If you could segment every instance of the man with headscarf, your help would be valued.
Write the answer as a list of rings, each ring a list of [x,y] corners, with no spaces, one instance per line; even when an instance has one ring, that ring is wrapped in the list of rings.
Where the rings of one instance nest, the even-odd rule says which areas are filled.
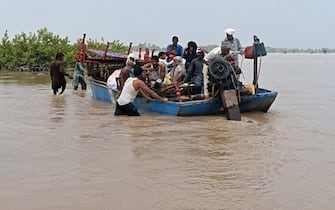
[[[171,71],[170,70],[170,75],[172,78],[172,82],[174,85],[178,85],[183,79],[185,75],[186,71],[185,70],[185,65],[183,63],[183,58],[180,56],[175,56],[173,60],[173,67]]]
[[[230,51],[233,57],[235,62],[234,62],[237,67],[239,66],[238,55],[239,54],[244,55],[244,50],[238,38],[234,37],[233,34],[235,33],[235,29],[231,28],[227,28],[225,31],[226,35],[226,38],[222,41],[221,45],[225,42],[230,42],[231,44],[231,46]]]
[[[188,69],[192,60],[197,57],[197,55],[196,51],[198,47],[197,46],[196,42],[192,41],[189,41],[187,45],[187,48],[185,50],[183,54],[183,58],[185,59],[185,68]]]

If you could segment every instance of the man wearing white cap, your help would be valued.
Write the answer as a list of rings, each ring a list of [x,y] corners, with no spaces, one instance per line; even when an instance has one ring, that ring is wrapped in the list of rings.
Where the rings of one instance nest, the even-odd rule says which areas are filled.
[[[234,37],[233,34],[235,33],[235,29],[231,28],[227,28],[225,31],[226,35],[226,38],[222,41],[221,45],[227,41],[231,43],[231,51],[230,51],[233,56],[235,61],[235,65],[237,66],[239,65],[238,58],[238,54],[244,55],[244,50],[238,38]]]

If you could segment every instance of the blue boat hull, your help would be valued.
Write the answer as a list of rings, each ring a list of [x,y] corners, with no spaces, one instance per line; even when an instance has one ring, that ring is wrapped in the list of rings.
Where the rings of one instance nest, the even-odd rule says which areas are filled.
[[[112,102],[112,100],[109,88],[104,84],[96,82],[97,81],[91,80],[90,79],[90,84],[92,92],[92,96],[94,99],[101,100],[107,102]]]
[[[220,114],[222,111],[222,103],[220,99],[210,100],[198,100],[182,102],[162,102],[153,99],[148,102],[142,98],[138,97],[133,101],[138,110],[163,114],[175,116],[186,116],[203,115],[207,115]],[[240,105],[239,103],[240,112],[249,112],[256,111],[267,112],[277,96],[277,92],[259,88],[257,94],[251,95],[242,95]],[[104,101],[108,102],[112,102],[112,99],[110,91],[106,85],[98,83],[92,80],[90,84],[92,90],[93,98]]]
[[[201,100],[182,102],[162,102],[153,99],[148,102],[146,102],[143,98],[137,97],[134,102],[135,106],[140,110],[148,112],[153,112],[157,113],[170,115],[175,116],[181,116],[204,115],[208,115],[217,114],[221,112],[221,104],[219,100],[213,100],[215,101],[207,100]]]

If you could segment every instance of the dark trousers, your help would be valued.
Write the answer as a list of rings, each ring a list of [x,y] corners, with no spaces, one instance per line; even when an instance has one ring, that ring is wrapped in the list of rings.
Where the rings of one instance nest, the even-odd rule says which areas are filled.
[[[65,81],[62,81],[58,82],[53,82],[52,84],[53,94],[56,95],[58,91],[59,88],[61,88],[61,90],[60,94],[61,94],[65,91],[66,87],[66,81],[64,82]]]
[[[87,86],[87,85],[83,77],[79,77],[78,80],[79,84],[80,82],[81,88],[82,90],[86,90]],[[76,86],[75,85],[74,90],[77,90],[78,88],[78,86]]]
[[[133,103],[129,103],[125,105],[120,106],[117,102],[116,105],[116,107],[114,115],[116,116],[121,115],[136,116],[140,116],[140,115],[137,109],[134,105]]]

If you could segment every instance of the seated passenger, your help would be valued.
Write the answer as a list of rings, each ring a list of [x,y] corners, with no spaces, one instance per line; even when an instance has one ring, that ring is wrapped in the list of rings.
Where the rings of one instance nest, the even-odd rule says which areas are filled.
[[[203,70],[203,66],[205,61],[204,58],[205,54],[203,49],[199,48],[198,48],[196,52],[197,52],[197,58],[194,58],[192,61],[184,79],[184,83],[190,82],[194,83],[195,87],[191,90],[191,94],[200,94],[202,91],[203,83],[204,79]]]
[[[170,75],[172,80],[172,84],[177,85],[181,82],[182,82],[186,73],[185,66],[184,66],[182,57],[178,56],[175,56],[173,60],[173,67],[171,71],[170,70]]]
[[[149,80],[147,84],[149,84],[150,88],[158,90],[161,86],[163,79],[164,81],[165,73],[165,66],[163,65],[159,65],[159,57],[155,55],[156,56],[152,56],[151,61],[152,62],[143,65],[142,68],[142,69],[147,72],[145,73],[148,80]]]
[[[168,65],[168,63],[166,59],[167,57],[165,52],[162,51],[158,53],[159,60],[159,64],[163,64]]]
[[[197,57],[197,53],[196,52],[197,48],[198,48],[196,43],[193,41],[189,41],[187,45],[187,47],[184,52],[183,57],[186,60],[185,65],[186,70],[188,69],[192,60]]]

